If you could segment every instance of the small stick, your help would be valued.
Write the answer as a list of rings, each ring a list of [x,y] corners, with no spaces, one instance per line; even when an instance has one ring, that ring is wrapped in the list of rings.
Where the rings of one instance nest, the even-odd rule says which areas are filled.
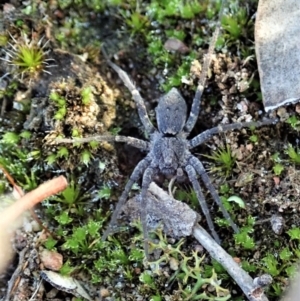
[[[3,211],[0,216],[0,228],[4,229],[3,227],[9,226],[14,221],[24,212],[29,209],[30,209],[43,200],[50,196],[58,193],[62,191],[67,187],[68,183],[64,176],[60,176],[49,181],[42,184],[35,189],[26,194],[10,206]]]
[[[253,280],[233,259],[222,247],[215,242],[212,238],[199,224],[194,227],[193,234],[194,236],[209,253],[211,257],[218,261],[226,270],[231,277],[232,277],[242,290],[246,296],[250,301],[268,301],[268,298],[264,294],[261,289],[257,294],[257,286],[254,285]]]
[[[5,301],[9,301],[12,294],[20,280],[20,276],[27,265],[24,265],[26,252],[28,251],[28,247],[26,247],[21,251],[19,253],[19,260],[18,265],[9,281],[8,282],[8,288],[6,294],[6,296],[1,300]]]

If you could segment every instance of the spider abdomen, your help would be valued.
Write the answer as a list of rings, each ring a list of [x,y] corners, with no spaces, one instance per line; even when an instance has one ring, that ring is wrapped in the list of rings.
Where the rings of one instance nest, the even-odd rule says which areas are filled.
[[[161,173],[167,176],[176,174],[177,170],[181,165],[183,161],[184,157],[186,140],[176,137],[163,137],[160,133],[156,138],[153,146],[154,158],[155,158],[153,163],[158,167]]]

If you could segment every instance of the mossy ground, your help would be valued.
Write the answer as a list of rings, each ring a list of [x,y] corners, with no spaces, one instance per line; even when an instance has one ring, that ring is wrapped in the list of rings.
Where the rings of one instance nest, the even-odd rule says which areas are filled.
[[[48,42],[43,59],[53,58],[51,74],[43,72],[42,63],[26,73],[23,65],[17,64],[21,58],[0,64],[0,76],[11,73],[1,80],[0,100],[2,108],[0,162],[26,191],[57,174],[65,174],[73,184],[66,193],[43,204],[39,210],[43,221],[55,235],[55,238],[48,237],[42,244],[43,248],[55,249],[65,257],[62,272],[90,282],[90,294],[97,295],[99,289],[108,289],[109,295],[106,300],[195,300],[204,294],[217,301],[229,297],[210,283],[198,284],[201,279],[222,279],[221,286],[231,293],[231,300],[245,300],[240,291],[221,267],[207,256],[200,260],[205,253],[192,238],[180,243],[159,234],[158,246],[165,261],[157,270],[143,266],[142,236],[136,228],[127,229],[104,243],[100,240],[102,230],[110,213],[111,204],[115,203],[131,171],[144,154],[122,145],[116,145],[116,151],[111,145],[55,145],[50,142],[58,136],[89,136],[109,131],[146,139],[130,95],[119,79],[107,66],[100,52],[100,44],[113,56],[118,65],[126,70],[140,89],[150,113],[151,119],[155,122],[153,110],[160,95],[174,86],[178,87],[190,106],[195,92],[199,68],[190,69],[194,58],[201,63],[215,26],[220,2],[210,1],[160,1],[44,1],[15,2],[14,6],[2,6],[0,30],[1,57],[5,58],[14,43],[21,43],[23,33],[30,40],[39,41],[43,35]],[[194,151],[208,169],[215,170],[211,177],[231,215],[243,231],[235,237],[226,225],[216,207],[212,207],[212,214],[223,242],[222,246],[253,276],[270,273],[275,280],[267,292],[270,300],[278,300],[287,285],[295,263],[300,255],[298,249],[300,241],[298,212],[299,178],[297,168],[297,107],[291,106],[277,113],[284,120],[275,126],[254,130],[246,129],[219,135]],[[253,29],[257,1],[238,1],[228,0],[225,4],[225,15],[222,19],[223,31],[217,42],[217,52],[210,70],[208,83],[203,96],[200,115],[192,136],[221,123],[261,119],[264,114],[255,59]],[[223,149],[231,151],[234,160],[225,173],[222,164],[204,156]],[[198,209],[188,183],[178,185],[177,197],[189,202]],[[273,233],[269,220],[273,214],[280,214],[286,222],[281,235]],[[246,205],[242,210],[236,203],[225,201],[232,196],[238,196]],[[1,179],[1,193],[7,192],[9,188],[5,179]],[[32,262],[32,272],[39,269],[37,262]],[[177,45],[181,46],[177,51],[166,51]],[[200,279],[193,277],[196,270],[201,274]],[[65,295],[58,293],[57,298],[64,299]],[[40,247],[32,242],[31,249]],[[170,44],[175,37],[177,44]]]

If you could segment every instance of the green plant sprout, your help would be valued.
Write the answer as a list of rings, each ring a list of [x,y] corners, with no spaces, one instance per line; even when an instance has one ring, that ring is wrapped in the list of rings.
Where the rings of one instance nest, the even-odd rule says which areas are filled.
[[[277,176],[280,176],[284,170],[284,166],[283,165],[279,163],[275,163],[275,165],[273,167],[274,174]]]
[[[73,218],[70,217],[68,212],[65,211],[63,212],[59,215],[55,217],[55,218],[59,224],[65,226],[69,224],[73,221]]]
[[[92,89],[89,85],[89,87],[83,88],[81,92],[82,102],[85,106],[86,105],[90,104],[92,95]]]
[[[232,3],[231,8],[231,14],[229,15],[224,15],[221,20],[221,22],[223,29],[227,32],[227,36],[225,33],[225,39],[230,40],[234,41],[239,39],[243,33],[243,31],[248,21],[248,16],[246,8],[242,7],[240,7],[236,0],[235,2]]]
[[[92,158],[93,157],[91,153],[88,149],[84,149],[80,154],[80,162],[86,165],[87,166],[90,162]]]
[[[273,254],[269,253],[263,258],[262,257],[262,261],[265,267],[265,271],[271,275],[273,277],[278,276],[280,272],[278,264],[279,265],[278,261]]]
[[[272,161],[275,162],[275,163],[272,169],[273,169],[274,172],[276,176],[280,176],[284,170],[284,166],[281,163],[282,160],[280,159],[279,154],[278,152],[274,154],[271,157]]]
[[[43,243],[43,244],[46,248],[48,250],[53,250],[58,241],[51,237],[50,237],[44,242]]]
[[[125,21],[128,26],[130,27],[133,34],[140,33],[144,32],[145,28],[149,25],[149,21],[147,17],[148,16],[145,16],[136,11],[130,14],[130,15],[129,19],[126,15],[128,11],[124,11],[124,12],[123,16],[125,17]]]
[[[49,63],[53,59],[46,58],[48,53],[45,49],[49,41],[43,44],[43,36],[40,40],[32,39],[30,40],[26,33],[22,32],[21,38],[18,42],[11,34],[10,36],[13,42],[12,45],[10,42],[11,49],[6,49],[9,58],[1,59],[6,61],[17,69],[17,73],[21,75],[21,80],[26,74],[30,77],[35,77],[41,72],[52,74],[46,69],[50,67]]]
[[[255,245],[254,239],[248,234],[250,234],[254,232],[254,227],[255,219],[251,216],[250,215],[247,219],[247,224],[240,229],[240,233],[234,234],[235,240],[235,242],[239,245],[241,245],[244,249],[248,249],[250,250],[254,249]]]
[[[294,116],[289,117],[286,122],[295,130],[298,131],[300,130],[300,121],[296,115],[292,115]]]
[[[236,162],[236,159],[234,155],[233,155],[229,145],[226,145],[226,147],[221,147],[213,152],[212,155],[202,155],[204,156],[212,160],[213,160],[216,165],[217,166],[214,166],[210,167],[210,171],[213,172],[218,172],[228,177],[232,171],[233,168]]]
[[[171,278],[172,281],[177,279],[180,293],[184,300],[215,300],[222,301],[229,300],[231,297],[228,290],[221,287],[217,278],[217,275],[211,267],[211,274],[209,278],[204,278],[204,263],[203,263],[205,256],[199,257],[197,251],[193,251],[190,257],[186,256],[181,249],[182,245],[184,244],[184,240],[182,239],[176,244],[172,246],[168,243],[165,235],[163,234],[161,229],[157,229],[155,233],[159,239],[157,243],[150,242],[150,246],[152,250],[161,250],[162,253],[159,259],[151,262],[152,269],[155,274],[160,275],[161,265],[169,264],[173,266],[176,270]],[[216,296],[213,296],[202,287],[206,284],[214,287]],[[151,281],[151,285],[155,287],[155,281],[151,278],[147,281]]]
[[[252,134],[249,138],[250,141],[254,143],[257,143],[258,141],[258,136],[254,134]]]
[[[166,82],[162,85],[163,90],[166,92],[168,92],[171,88],[180,86],[182,83],[182,78],[190,76],[189,75],[190,71],[191,61],[194,60],[195,56],[194,52],[193,54],[192,52],[177,69],[176,73],[168,78]]]
[[[57,109],[56,113],[55,113],[53,118],[57,120],[63,120],[67,112],[66,104],[66,100],[61,96],[59,94],[55,92],[51,92],[49,96],[49,99],[53,101],[56,105],[58,109]]]
[[[70,274],[74,272],[75,268],[71,266],[70,262],[71,261],[67,260],[60,269],[59,271],[61,275],[65,276],[69,276]]]
[[[291,240],[295,240],[300,242],[300,228],[296,227],[294,227],[290,229],[287,232],[287,233],[290,237]]]
[[[28,190],[29,191],[37,187],[38,184],[37,175],[38,170],[36,168],[32,168],[33,163],[40,158],[40,152],[35,150],[29,151],[25,148],[17,147],[14,141],[18,141],[21,139],[21,135],[14,134],[16,133],[7,132],[7,136],[5,133],[0,141],[0,165],[4,167],[14,179],[16,183],[21,186],[24,191]]]
[[[109,199],[111,196],[111,188],[108,186],[104,186],[99,190],[98,195],[101,200],[102,198],[105,199]]]
[[[184,19],[189,19],[193,18],[200,13],[205,10],[205,3],[203,6],[197,1],[191,1],[185,4],[182,0],[178,0],[168,1],[165,0],[161,1],[151,1],[149,6],[150,18],[156,20],[161,24],[165,19],[165,18],[181,16]]]
[[[286,153],[289,157],[291,161],[292,162],[296,164],[300,164],[300,153],[297,149],[296,151],[290,143],[288,146],[288,150],[287,148]]]
[[[18,88],[18,83],[15,79],[14,81],[10,81],[8,85],[3,87],[0,87],[0,99],[3,99],[5,97],[13,97],[13,96],[16,92]]]

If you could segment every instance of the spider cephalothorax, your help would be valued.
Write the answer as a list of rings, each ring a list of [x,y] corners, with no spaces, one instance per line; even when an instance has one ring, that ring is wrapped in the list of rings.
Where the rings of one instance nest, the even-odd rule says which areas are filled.
[[[176,88],[172,88],[167,94],[161,97],[155,110],[156,112],[158,131],[165,136],[174,136],[180,133],[185,125],[187,114],[187,107],[186,103],[184,99]]]

